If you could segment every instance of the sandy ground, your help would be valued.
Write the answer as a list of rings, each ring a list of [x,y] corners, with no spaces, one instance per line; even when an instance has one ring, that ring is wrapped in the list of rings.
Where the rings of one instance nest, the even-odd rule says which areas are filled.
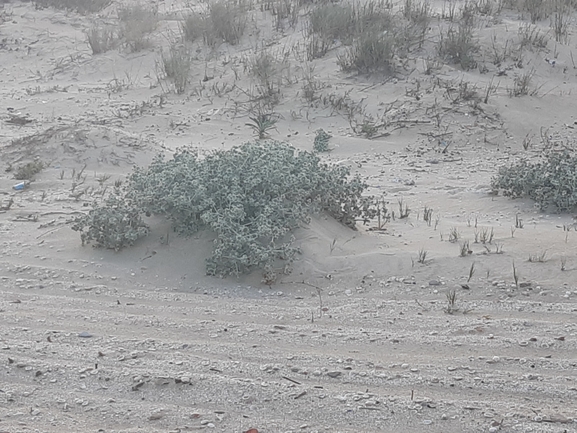
[[[252,24],[257,29],[237,47],[221,46],[215,55],[198,54],[189,91],[179,97],[159,84],[156,63],[167,32],[177,29],[178,3],[159,3],[161,18],[151,49],[132,54],[120,49],[93,56],[84,34],[93,21],[114,22],[116,4],[90,17],[17,2],[4,5],[5,22],[0,27],[0,206],[7,207],[0,214],[0,432],[182,432],[202,430],[240,433],[256,428],[259,432],[577,432],[577,237],[573,215],[541,212],[528,200],[513,200],[491,194],[490,181],[499,166],[543,152],[542,133],[554,143],[574,143],[576,70],[571,61],[575,40],[524,53],[525,70],[514,69],[511,59],[496,67],[484,53],[487,71],[462,71],[448,64],[425,76],[423,52],[392,80],[343,74],[335,65],[336,51],[314,62],[316,77],[325,84],[324,95],[348,95],[376,116],[391,104],[391,128],[374,140],[355,135],[344,115],[326,104],[309,104],[301,98],[302,61],[289,59],[290,77],[277,110],[282,117],[271,137],[311,151],[316,129],[323,128],[333,136],[326,161],[351,165],[370,185],[368,193],[383,194],[394,211],[400,198],[413,210],[408,218],[391,220],[381,231],[372,223],[354,232],[320,215],[296,233],[302,251],[291,273],[270,287],[261,284],[258,273],[237,279],[205,277],[203,260],[211,245],[207,236],[185,239],[165,235],[170,228],[154,219],[152,235],[121,253],[81,246],[79,235],[71,230],[69,220],[88,206],[101,189],[97,176],[110,175],[107,186],[129,173],[134,165],[146,165],[157,152],[191,144],[203,151],[227,148],[251,139],[243,90],[252,85],[241,64],[263,38],[277,51],[303,38],[300,29],[274,33],[267,12],[256,12]],[[520,13],[505,10],[498,18],[481,21],[478,31],[488,54],[492,35],[501,43],[516,36]],[[14,191],[15,178],[3,169],[36,159],[50,162],[24,191]],[[535,96],[508,97],[515,75],[534,67]],[[482,99],[491,79],[496,87],[486,104],[454,98],[462,81],[476,87]],[[85,165],[86,183],[74,188],[74,178]],[[474,242],[481,232],[494,232],[491,243]],[[471,255],[459,257],[460,243],[470,241]],[[450,313],[446,294],[454,289],[458,298]],[[423,222],[424,206],[433,209],[432,223]],[[428,252],[425,263],[418,263],[419,250]],[[513,283],[513,262],[519,276],[519,287]],[[527,261],[546,252],[544,263]],[[214,88],[234,84],[219,96]],[[521,144],[527,136],[532,142],[526,151]],[[525,227],[514,229],[516,218],[522,219]],[[448,240],[457,230],[459,242]],[[549,22],[537,23],[546,32]]]

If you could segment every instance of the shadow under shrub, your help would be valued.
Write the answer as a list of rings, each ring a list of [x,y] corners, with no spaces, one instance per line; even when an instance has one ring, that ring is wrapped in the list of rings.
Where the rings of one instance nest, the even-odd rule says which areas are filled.
[[[505,196],[515,198],[528,197],[536,201],[540,208],[545,209],[552,205],[560,212],[573,210],[577,204],[577,155],[569,151],[559,152],[553,152],[548,155],[545,161],[537,163],[530,163],[524,160],[512,166],[500,168],[498,174],[492,180],[492,188],[497,191],[502,190]]]
[[[357,177],[351,178],[347,167],[323,165],[317,155],[307,152],[299,152],[286,143],[269,141],[247,143],[227,151],[217,151],[203,158],[191,149],[181,149],[169,161],[159,155],[147,168],[137,168],[130,177],[126,187],[124,199],[145,214],[163,215],[171,221],[176,232],[187,236],[206,229],[215,234],[213,255],[207,259],[207,273],[211,275],[236,275],[260,268],[267,273],[280,268],[287,272],[298,249],[292,245],[292,231],[300,225],[308,222],[313,213],[323,211],[353,229],[357,218],[370,219],[373,215],[366,198],[360,196],[367,186]]]

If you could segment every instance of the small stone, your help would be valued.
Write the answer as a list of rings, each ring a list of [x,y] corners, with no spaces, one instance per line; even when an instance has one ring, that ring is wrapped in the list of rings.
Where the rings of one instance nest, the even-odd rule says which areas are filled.
[[[423,420],[423,424],[428,425],[432,424],[432,420],[428,419],[424,419],[426,420]]]
[[[432,286],[440,286],[441,284],[441,282],[437,280],[431,280],[430,282],[429,280],[429,285]]]
[[[329,371],[331,372],[327,372],[327,375],[332,378],[337,378],[342,375],[342,372],[338,371]]]
[[[78,333],[78,337],[83,338],[91,338],[94,336],[90,333],[85,331]]]

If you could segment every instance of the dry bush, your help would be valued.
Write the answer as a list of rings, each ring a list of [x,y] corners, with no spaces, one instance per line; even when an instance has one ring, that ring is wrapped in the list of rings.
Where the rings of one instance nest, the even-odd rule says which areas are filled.
[[[535,71],[536,70],[532,69],[524,74],[520,74],[515,75],[513,84],[513,88],[509,89],[508,92],[510,97],[517,97],[529,95],[534,95],[536,92],[536,90],[531,89],[531,85],[534,74],[535,76]]]
[[[311,11],[308,29],[307,48],[307,58],[311,60],[321,57],[337,42],[347,46],[346,50],[338,56],[338,64],[344,71],[356,71],[362,73],[381,72],[390,73],[394,72],[394,56],[398,46],[407,39],[407,35],[395,28],[394,19],[386,3],[382,1],[370,0],[366,3],[352,5],[322,4]],[[414,17],[420,16],[415,12]],[[423,35],[420,30],[418,34]]]
[[[118,43],[118,39],[113,29],[106,27],[93,26],[88,30],[87,35],[87,41],[91,49],[93,54],[100,54],[108,51],[115,48]]]
[[[542,20],[548,16],[547,6],[547,0],[523,0],[522,10],[529,13],[529,16],[532,24]]]
[[[518,35],[520,40],[520,44],[521,48],[530,47],[538,49],[546,49],[548,41],[548,37],[547,33],[544,33],[538,28],[534,25],[527,23],[520,25],[518,31]]]
[[[161,59],[163,71],[166,77],[172,80],[176,94],[184,94],[189,83],[191,66],[192,64],[192,54],[190,50],[186,45],[178,44],[173,42],[170,46],[167,52],[163,50],[161,52]]]
[[[274,27],[278,30],[284,29],[286,23],[291,28],[295,28],[299,18],[300,10],[302,5],[300,1],[288,0],[264,0],[261,6],[261,10],[269,11],[273,17],[274,21]]]
[[[328,3],[319,5],[311,11],[309,19],[308,32],[309,35],[313,34],[318,35],[321,39],[331,43],[338,41],[344,44],[350,43],[355,34],[355,24],[356,12],[352,5],[344,5]]]
[[[149,37],[150,33],[156,29],[159,21],[158,10],[154,7],[149,7],[139,4],[131,6],[126,6],[118,9],[118,16],[121,23],[121,34],[130,52],[137,52],[151,47],[152,43]]]
[[[451,26],[445,32],[441,32],[437,48],[439,56],[453,63],[459,64],[465,70],[475,68],[477,64],[474,56],[480,51],[480,46],[478,41],[475,37],[473,31],[473,26],[466,23],[468,22],[462,22],[456,28]]]
[[[338,64],[343,71],[356,71],[360,73],[367,74],[375,72],[382,72],[386,74],[392,74],[395,70],[394,58],[395,52],[395,41],[393,36],[375,31],[371,31],[363,34],[354,41],[352,46],[345,51],[346,52],[338,57]]]
[[[186,41],[193,42],[200,38],[205,34],[207,21],[199,13],[191,12],[185,16],[183,20],[180,24],[180,28],[182,33],[183,39]]]
[[[306,39],[306,43],[305,48],[306,52],[307,60],[310,61],[324,57],[333,46],[334,45],[334,41],[316,33],[310,33]]]
[[[551,0],[551,6],[552,12],[550,20],[551,22],[551,27],[554,33],[556,42],[567,44],[569,40],[568,34],[571,17],[572,7],[572,0]]]
[[[253,55],[248,61],[247,67],[250,75],[255,83],[259,99],[263,100],[270,109],[279,103],[281,98],[281,91],[284,82],[289,81],[290,66],[286,60],[268,50],[261,50]]]
[[[81,14],[88,14],[98,12],[111,4],[111,0],[35,0],[35,7],[41,9],[41,8],[52,7],[58,9],[72,10]]]
[[[406,30],[404,35],[414,35],[411,37],[405,37],[406,41],[409,42],[409,47],[415,43],[421,48],[425,41],[425,36],[432,20],[432,12],[431,5],[428,0],[425,0],[417,2],[413,0],[405,0],[404,6],[402,10],[402,14],[409,24],[402,27]]]
[[[239,42],[246,28],[247,22],[246,12],[241,4],[237,4],[224,0],[219,0],[210,5],[208,17],[210,25],[206,27],[211,34],[205,41],[210,45],[216,45],[224,41],[225,42],[234,45]]]

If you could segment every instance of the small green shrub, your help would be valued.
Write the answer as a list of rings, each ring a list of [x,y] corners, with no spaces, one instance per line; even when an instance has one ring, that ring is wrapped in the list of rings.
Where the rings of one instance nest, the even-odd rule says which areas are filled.
[[[298,152],[286,143],[271,141],[247,143],[227,151],[217,151],[201,159],[196,152],[181,148],[170,161],[158,156],[149,167],[135,169],[122,195],[113,195],[102,205],[97,205],[85,216],[77,219],[74,229],[81,232],[83,243],[95,239],[98,245],[119,249],[148,232],[140,217],[142,213],[162,215],[169,219],[177,233],[190,235],[202,230],[209,230],[215,234],[213,255],[207,260],[207,273],[211,275],[237,275],[258,268],[270,275],[273,269],[288,268],[298,250],[293,244],[292,230],[309,220],[312,213],[323,211],[353,229],[357,218],[366,220],[375,216],[375,211],[370,207],[371,199],[360,196],[367,186],[357,177],[351,178],[347,167],[322,164],[317,156],[308,152]]]
[[[329,141],[332,136],[327,133],[322,129],[316,130],[316,135],[314,141],[313,148],[314,152],[318,153],[323,152],[327,152],[330,150],[328,145]]]
[[[39,160],[38,160],[19,166],[14,173],[14,178],[18,180],[28,180],[32,179],[35,175],[39,173],[45,168],[45,163]]]
[[[550,206],[554,206],[558,212],[572,210],[577,204],[577,155],[568,151],[562,152],[551,152],[543,162],[531,163],[524,160],[508,167],[501,167],[498,173],[492,180],[492,188],[496,191],[502,190],[505,196],[514,198],[523,197],[528,197],[536,201],[541,209],[545,209]]]
[[[132,202],[126,200],[126,197],[117,190],[106,199],[102,204],[94,203],[92,209],[85,215],[75,218],[73,222],[72,229],[81,233],[82,246],[93,241],[95,247],[102,247],[118,251],[127,246],[133,245],[136,240],[148,234],[149,230],[148,226],[142,221],[141,212]]]
[[[193,42],[202,37],[206,29],[206,20],[198,14],[193,12],[186,15],[180,25],[181,30],[183,37],[185,41]]]

